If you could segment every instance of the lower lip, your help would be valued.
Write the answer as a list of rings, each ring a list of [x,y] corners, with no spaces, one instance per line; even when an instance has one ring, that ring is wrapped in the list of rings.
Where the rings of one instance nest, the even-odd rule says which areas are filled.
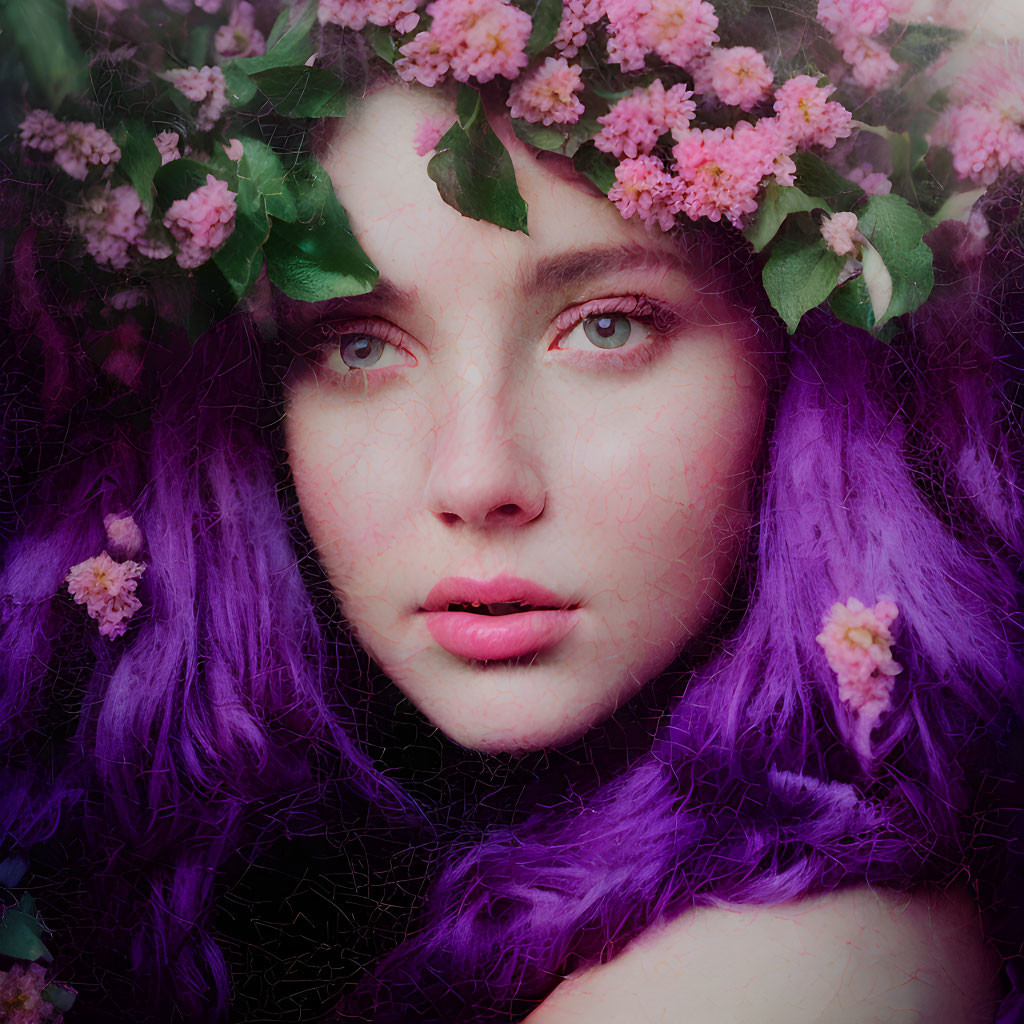
[[[435,641],[444,649],[459,657],[481,661],[498,660],[520,657],[553,647],[568,635],[579,620],[580,609],[523,612],[497,616],[460,612],[427,612],[427,627]]]

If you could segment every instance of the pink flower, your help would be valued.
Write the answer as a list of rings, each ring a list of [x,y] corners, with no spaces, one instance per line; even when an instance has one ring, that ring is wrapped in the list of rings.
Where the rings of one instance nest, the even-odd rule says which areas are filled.
[[[563,4],[562,19],[552,44],[559,54],[568,58],[575,57],[587,39],[587,28],[598,21],[604,14],[604,0],[565,0]]]
[[[596,119],[604,127],[594,140],[596,147],[617,157],[634,157],[652,152],[661,133],[670,130],[677,139],[686,132],[695,112],[695,102],[691,99],[692,93],[683,85],[673,86],[666,92],[660,79],[656,79],[647,89],[636,88],[631,95],[620,100],[605,114]]]
[[[953,104],[962,105],[977,104],[991,109],[1005,119],[1017,125],[1024,125],[1024,41],[1014,40],[994,46],[981,47],[976,51],[974,60],[967,70],[954,81],[950,88],[950,98]]]
[[[852,114],[837,102],[827,100],[836,87],[832,86],[819,87],[815,78],[808,75],[801,75],[790,79],[776,91],[774,106],[780,121],[795,147],[814,145],[832,148],[839,139],[848,137],[851,133]]]
[[[23,145],[45,152],[53,152],[65,143],[66,137],[65,127],[51,112],[40,109],[31,110],[19,127],[20,138]]]
[[[175,259],[182,268],[193,269],[203,264],[228,238],[234,227],[236,206],[234,193],[229,190],[226,183],[208,173],[206,184],[196,189],[185,199],[175,200],[168,209],[163,222],[180,245]]]
[[[46,1022],[58,1024],[61,1018],[56,1016],[56,1009],[52,1003],[42,997],[42,993],[49,983],[44,967],[36,962],[25,965],[16,963],[8,971],[0,971],[0,1013],[5,1024],[40,1024]]]
[[[427,87],[434,87],[450,69],[450,54],[443,48],[439,39],[431,31],[421,31],[408,43],[399,48],[402,57],[396,60],[394,67],[400,77],[407,81],[416,81]]]
[[[954,169],[960,177],[970,179],[981,185],[992,185],[1008,167],[1015,173],[1024,173],[1024,129],[988,106],[970,105],[948,108],[940,117],[929,138],[932,143],[947,146],[952,153]]]
[[[903,0],[819,0],[817,15],[818,21],[833,35],[843,32],[851,32],[867,36],[882,34],[888,28],[890,15],[904,13],[910,6]]]
[[[433,18],[431,31],[449,53],[452,73],[457,80],[465,82],[471,77],[484,84],[499,75],[510,79],[515,78],[528,62],[525,47],[532,29],[530,16],[518,8],[501,0],[433,0],[426,10]]]
[[[209,14],[214,14],[219,12],[221,4],[221,0],[195,0],[195,6]]]
[[[868,195],[884,195],[892,192],[892,183],[888,176],[881,172],[874,171],[869,163],[864,163],[846,173],[846,177],[860,186]]]
[[[705,0],[607,0],[607,13],[609,24],[609,58],[626,70],[638,70],[643,67],[645,54],[653,52],[667,62],[686,68],[705,55],[719,38],[715,32],[718,22],[713,6]]]
[[[866,757],[870,757],[870,735],[882,713],[891,707],[892,677],[902,672],[902,666],[893,660],[891,649],[893,640],[889,627],[899,614],[897,607],[891,600],[881,600],[872,608],[867,608],[852,596],[845,604],[835,603],[823,621],[823,631],[815,638],[823,649],[830,667],[837,673],[840,699],[848,703],[858,716],[858,726],[855,738],[857,749]]]
[[[130,248],[137,244],[147,229],[149,221],[138,195],[132,185],[122,185],[115,188],[93,193],[85,198],[83,208],[69,217],[70,224],[84,237],[87,250],[100,266],[123,270],[131,260]]]
[[[244,147],[242,142],[238,139],[232,138],[227,146],[223,147],[226,155],[228,159],[234,162],[240,161],[244,154]]]
[[[200,104],[197,114],[201,130],[211,130],[228,105],[224,75],[219,66],[203,66],[202,68],[190,67],[186,69],[176,69],[162,75],[189,99]]]
[[[615,171],[616,183],[607,194],[624,218],[629,218],[635,214],[648,227],[658,224],[662,230],[668,230],[674,223],[678,207],[678,197],[672,176],[665,171],[662,162],[653,156],[643,155],[634,159],[627,159],[620,162]]]
[[[111,513],[104,516],[104,526],[107,536],[107,551],[120,560],[135,559],[141,551],[143,544],[142,532],[129,512],[124,511],[119,513]],[[131,343],[131,347],[137,346],[139,338],[136,332],[124,335]]]
[[[76,603],[85,604],[89,616],[99,621],[99,634],[113,638],[125,634],[127,622],[142,605],[136,594],[137,581],[145,571],[146,565],[130,561],[116,562],[104,551],[100,554],[73,567],[65,578],[69,591]]]
[[[569,65],[564,57],[547,57],[543,63],[518,79],[511,88],[508,101],[512,116],[535,122],[541,121],[544,125],[573,123],[577,122],[584,111],[584,107],[575,94],[582,90],[581,69],[576,65]]]
[[[775,77],[761,53],[752,47],[741,46],[729,48],[713,48],[708,56],[694,67],[693,72],[695,90],[699,93],[714,94],[724,103],[749,111],[766,97]]]
[[[72,8],[92,7],[103,21],[109,21],[117,15],[133,6],[134,0],[70,0],[69,5]]]
[[[178,148],[180,138],[178,132],[168,131],[163,131],[154,137],[153,140],[161,156],[161,161],[163,165],[181,158],[181,154]]]
[[[834,41],[837,47],[842,51],[843,59],[851,65],[853,77],[858,84],[870,91],[876,91],[889,84],[901,67],[891,56],[888,50],[883,45],[867,36],[845,31],[836,34]]]
[[[416,0],[318,0],[318,19],[321,24],[331,23],[355,30],[361,30],[368,22],[380,26],[394,25],[398,32],[403,33],[413,30],[419,20],[419,16],[416,12],[417,4]]]
[[[821,226],[821,233],[829,248],[836,254],[841,256],[858,254],[859,249],[859,243],[864,241],[864,237],[858,229],[858,219],[855,213],[849,212],[840,212],[830,216],[824,216]]]
[[[85,180],[89,166],[110,165],[120,160],[121,152],[111,136],[106,131],[91,123],[69,122],[64,125],[64,139],[54,152],[54,161],[69,175],[79,180]]]
[[[255,26],[255,11],[251,3],[246,0],[239,0],[232,11],[228,23],[219,28],[214,37],[214,47],[219,56],[229,58],[240,58],[266,54],[266,41],[264,36]]]
[[[414,148],[418,156],[425,156],[436,148],[437,144],[451,126],[448,118],[439,115],[434,117],[424,117],[419,123],[413,141]]]

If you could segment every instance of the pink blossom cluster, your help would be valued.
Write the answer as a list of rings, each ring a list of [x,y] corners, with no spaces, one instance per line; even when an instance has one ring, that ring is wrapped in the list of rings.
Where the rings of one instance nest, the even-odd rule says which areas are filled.
[[[69,217],[70,224],[84,237],[87,250],[100,266],[115,269],[125,269],[136,254],[158,260],[171,254],[170,247],[151,234],[149,220],[136,190],[130,185],[123,185],[92,193],[85,197],[82,208]]]
[[[42,997],[42,993],[49,983],[44,966],[36,963],[26,965],[15,964],[8,970],[0,970],[0,1020],[7,1024],[60,1024],[62,1017],[58,1015],[53,1004]]]
[[[128,621],[142,605],[136,594],[137,583],[145,571],[146,565],[132,561],[114,561],[106,550],[100,554],[72,567],[65,578],[70,593],[76,603],[85,604],[89,616],[98,621],[100,635],[114,638],[125,634]]]
[[[583,89],[580,66],[570,65],[564,57],[547,57],[543,63],[517,79],[510,90],[508,101],[512,116],[532,122],[541,122],[545,125],[576,123],[585,110],[576,94]]]
[[[199,103],[198,115],[199,125],[202,130],[211,130],[224,112],[228,105],[225,76],[219,66],[205,66],[198,68],[194,67],[175,69],[165,73],[163,77],[191,101]]]
[[[893,677],[902,671],[902,666],[893,659],[891,648],[893,640],[889,627],[899,614],[897,606],[890,600],[879,600],[873,608],[869,608],[853,596],[844,604],[836,602],[824,618],[822,632],[815,638],[823,649],[830,666],[837,676],[839,697],[858,714],[858,727],[855,739],[861,753],[870,756],[870,734],[882,713],[890,708]]]
[[[170,205],[162,222],[179,244],[175,259],[182,268],[193,269],[203,264],[227,240],[234,228],[236,208],[235,194],[229,190],[226,183],[208,173],[206,183],[193,191],[187,198],[177,200]]]
[[[450,70],[456,81],[467,82],[471,77],[483,84],[498,76],[514,80],[529,61],[525,48],[532,29],[532,20],[526,12],[503,0],[433,0],[426,9],[433,20],[429,30],[420,33],[400,49],[402,56],[394,65],[402,79],[433,86]]]
[[[819,0],[817,15],[819,22],[832,34],[834,43],[850,66],[854,80],[868,91],[876,91],[889,83],[900,68],[882,42],[877,37],[887,29],[892,16],[907,13],[911,5],[909,0]]]
[[[825,216],[822,221],[821,228],[822,236],[830,249],[839,256],[857,255],[860,243],[864,241],[864,237],[858,229],[858,219],[856,214],[851,212],[839,212],[831,216]]]
[[[650,154],[662,133],[671,132],[674,138],[679,139],[686,133],[695,114],[696,106],[691,92],[685,85],[677,84],[666,90],[660,79],[656,79],[647,89],[635,88],[631,95],[616,102],[608,113],[596,118],[602,129],[593,142],[598,149],[618,157],[634,158],[642,154]]]
[[[414,149],[419,156],[425,156],[436,148],[439,141],[451,126],[451,119],[440,115],[424,117],[418,124],[413,139]]]
[[[227,24],[219,27],[214,37],[214,47],[218,55],[223,58],[241,58],[266,54],[266,38],[255,26],[255,8],[246,0],[239,0],[233,9]]]
[[[693,68],[694,89],[699,93],[714,95],[724,103],[748,111],[765,99],[774,79],[774,75],[761,53],[752,47],[739,46],[728,48],[713,48],[710,53]]]
[[[857,184],[869,195],[883,195],[890,194],[892,190],[892,181],[886,174],[874,170],[871,164],[863,163],[845,173],[846,177]]]
[[[774,109],[777,113],[780,126],[789,138],[794,151],[798,148],[815,145],[831,149],[838,140],[849,136],[852,131],[852,114],[839,103],[828,98],[835,90],[835,86],[819,86],[816,78],[809,75],[800,75],[788,80],[775,93]]]
[[[335,24],[352,30],[361,30],[368,22],[381,27],[392,25],[399,34],[412,31],[419,22],[418,0],[318,0],[318,19],[321,24]]]
[[[119,560],[135,559],[142,550],[143,538],[141,530],[134,518],[129,512],[123,511],[118,513],[110,513],[104,516],[103,522],[107,537],[106,551]]]
[[[647,55],[652,52],[667,62],[688,69],[708,54],[713,44],[720,40],[716,32],[718,20],[712,5],[704,0],[606,0],[606,13],[608,21],[608,56],[611,61],[618,64],[626,71],[642,70]]]
[[[616,182],[609,191],[608,196],[615,204],[622,216],[628,219],[635,214],[648,228],[656,224],[663,230],[671,228],[680,207],[678,183],[665,169],[661,161],[649,154],[621,161],[615,169]]]
[[[1018,41],[998,48],[982,51],[976,64],[954,82],[950,90],[951,105],[944,111],[929,138],[932,143],[947,146],[952,152],[954,169],[962,177],[986,186],[993,184],[1004,172],[1024,173],[1024,45]]]
[[[181,158],[181,154],[178,147],[180,139],[178,132],[168,131],[163,131],[156,135],[153,140],[161,156],[161,162],[163,166],[168,163]]]
[[[605,0],[566,0],[563,4],[562,18],[552,44],[559,54],[568,58],[576,57],[581,47],[585,45],[588,36],[587,29],[605,15]]]
[[[108,133],[94,124],[82,122],[61,122],[46,110],[31,110],[19,127],[21,141],[25,145],[43,152],[53,153],[54,162],[71,176],[79,180],[85,180],[90,166],[111,166],[121,159],[120,149]]]
[[[195,0],[195,6],[209,14],[215,14],[219,12],[221,4],[221,0]]]

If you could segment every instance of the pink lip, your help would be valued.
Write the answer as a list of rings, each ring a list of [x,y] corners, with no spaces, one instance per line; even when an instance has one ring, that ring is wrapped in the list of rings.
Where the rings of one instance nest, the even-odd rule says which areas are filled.
[[[550,648],[562,640],[575,626],[580,616],[580,609],[567,607],[568,603],[550,591],[530,581],[502,575],[489,580],[455,577],[444,579],[431,590],[421,610],[427,613],[427,627],[435,641],[443,648],[459,657],[484,661],[519,657]],[[495,616],[447,610],[449,603],[485,603],[518,602],[539,609],[505,615]]]

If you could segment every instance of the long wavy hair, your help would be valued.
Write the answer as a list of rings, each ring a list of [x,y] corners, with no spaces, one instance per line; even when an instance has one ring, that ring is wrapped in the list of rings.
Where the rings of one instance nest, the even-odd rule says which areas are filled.
[[[936,295],[889,345],[816,312],[792,341],[750,296],[754,267],[725,233],[690,232],[711,288],[750,308],[769,351],[784,365],[773,403],[747,550],[720,618],[641,696],[567,751],[498,759],[459,750],[401,705],[353,641],[303,527],[281,446],[282,374],[290,343],[242,314],[218,325],[190,349],[161,326],[160,306],[136,340],[147,357],[130,390],[101,389],[75,321],[75,298],[44,272],[53,259],[30,223],[6,266],[3,378],[0,604],[0,852],[24,852],[39,865],[37,902],[70,892],[61,914],[63,946],[112,984],[159,1020],[218,1021],[227,1015],[232,983],[215,924],[229,882],[280,838],[335,829],[341,851],[414,848],[418,880],[365,947],[338,1013],[351,1020],[481,1022],[522,1017],[571,970],[611,958],[647,927],[693,906],[729,902],[769,904],[868,881],[893,887],[970,882],[1005,955],[1012,953],[1020,887],[1009,885],[1013,750],[1021,709],[1021,395],[1024,258],[1019,195],[988,200],[989,239],[949,231]],[[815,636],[832,602],[887,594],[900,604],[895,650],[903,667],[867,766],[852,751],[852,723]],[[132,513],[145,536],[143,606],[121,639],[102,638],[63,585],[69,568],[104,549],[104,514]],[[394,759],[399,731],[430,754],[428,769]],[[568,781],[538,783],[539,766],[558,756]]]

